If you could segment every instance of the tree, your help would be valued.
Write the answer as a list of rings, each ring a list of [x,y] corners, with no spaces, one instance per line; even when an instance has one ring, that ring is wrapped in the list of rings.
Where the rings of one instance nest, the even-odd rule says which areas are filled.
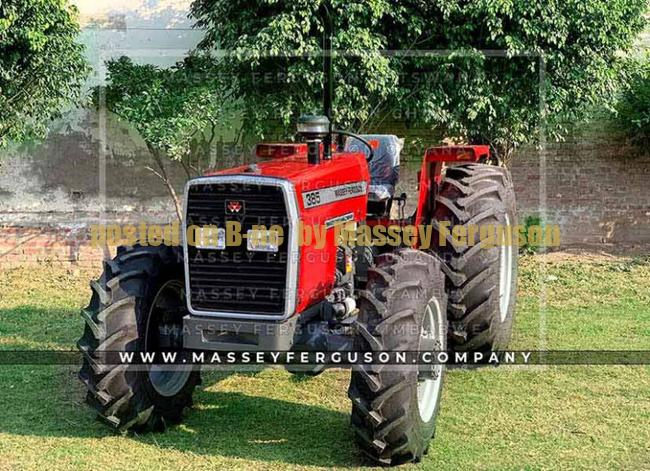
[[[199,48],[209,52],[216,46],[229,51],[219,64],[222,74],[228,76],[233,95],[239,97],[246,131],[262,138],[280,126],[286,139],[295,134],[294,120],[303,112],[320,112],[322,108],[322,70],[321,53],[322,23],[319,16],[319,2],[304,0],[284,2],[258,0],[253,2],[212,0],[200,1],[192,3],[191,14],[197,21],[197,26],[208,30]],[[375,105],[388,99],[398,85],[398,74],[390,65],[390,59],[382,56],[379,51],[385,47],[385,38],[377,31],[384,14],[383,1],[368,1],[338,2],[336,11],[337,33],[333,47],[348,52],[334,60],[336,72],[337,124],[346,128],[370,118]]]
[[[60,116],[61,112],[79,98],[89,68],[84,57],[84,47],[75,41],[79,32],[76,9],[65,0],[3,0],[0,4],[0,148],[10,140],[20,141],[44,135],[49,121]]]
[[[191,54],[171,68],[162,69],[152,65],[136,64],[126,57],[107,61],[107,86],[95,90],[95,103],[100,105],[103,100],[109,110],[134,126],[145,142],[154,162],[154,167],[146,167],[163,181],[174,202],[178,218],[182,220],[182,209],[180,199],[169,176],[164,157],[180,162],[189,178],[194,174],[198,174],[210,160],[210,154],[219,126],[225,124],[228,108],[232,103],[224,92],[225,88],[212,58],[203,54]]]
[[[644,149],[650,144],[650,55],[646,55],[645,57],[637,61],[631,61],[627,70],[630,77],[629,82],[629,86],[624,89],[616,106],[616,114],[618,125],[633,143]]]
[[[443,129],[447,136],[473,143],[490,144],[497,159],[508,162],[517,146],[537,140],[541,126],[554,138],[561,139],[568,124],[584,118],[591,107],[609,102],[619,82],[618,67],[621,51],[627,50],[643,27],[647,0],[553,0],[541,3],[528,0],[479,0],[468,2],[445,0],[330,0],[336,31],[334,47],[341,52],[335,57],[337,92],[335,120],[338,126],[370,130],[392,115],[402,116],[407,124]],[[304,0],[285,2],[274,0],[195,0],[190,11],[198,26],[208,31],[200,47],[206,51],[216,47],[232,51],[221,63],[224,73],[232,73],[232,87],[243,104],[246,128],[259,133],[281,124],[289,135],[296,117],[303,112],[318,109],[322,77],[318,55],[322,30],[318,10],[322,1]],[[259,77],[270,77],[268,84]]]

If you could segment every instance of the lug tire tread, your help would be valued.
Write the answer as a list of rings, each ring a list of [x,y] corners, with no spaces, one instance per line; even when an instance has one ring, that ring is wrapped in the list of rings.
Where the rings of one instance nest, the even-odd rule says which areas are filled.
[[[449,334],[449,347],[459,351],[476,350],[487,351],[505,348],[510,340],[514,315],[514,299],[512,299],[505,321],[501,322],[499,310],[499,247],[485,248],[475,239],[474,244],[461,245],[452,243],[452,238],[448,235],[446,244],[436,250],[444,262],[444,269],[447,279]],[[517,225],[514,190],[509,172],[504,168],[482,164],[471,163],[448,167],[441,183],[433,220],[435,237],[439,236],[440,221],[450,221],[451,225],[477,226],[501,224],[507,212],[511,226]],[[516,297],[516,258],[513,263],[513,287],[511,291],[512,298]]]
[[[139,351],[144,333],[143,326],[148,294],[151,290],[150,282],[164,270],[183,272],[177,249],[165,246],[155,247],[119,247],[115,259],[104,262],[104,272],[100,278],[91,282],[92,295],[89,305],[81,311],[85,324],[85,331],[77,344],[84,358],[79,377],[87,390],[86,402],[95,409],[99,419],[121,432],[131,431],[163,430],[166,424],[178,421],[184,409],[190,406],[192,393],[200,379],[197,372],[193,372],[184,388],[175,396],[164,402],[155,402],[145,391],[142,378],[146,373],[133,371],[126,365],[108,365],[101,362],[102,351]]]
[[[367,351],[416,351],[420,335],[391,335],[389,327],[405,327],[415,324],[416,313],[423,311],[423,300],[425,305],[434,294],[439,295],[444,310],[444,275],[437,257],[411,249],[401,249],[377,258],[376,266],[368,270],[368,288],[359,299],[362,314],[356,322],[358,350]],[[431,437],[414,418],[414,414],[419,419],[418,405],[407,400],[417,389],[417,370],[408,366],[396,370],[379,368],[374,365],[355,365],[348,393],[352,403],[351,423],[358,445],[364,454],[380,465],[390,465],[419,461]],[[435,428],[435,413],[432,420],[426,426]]]

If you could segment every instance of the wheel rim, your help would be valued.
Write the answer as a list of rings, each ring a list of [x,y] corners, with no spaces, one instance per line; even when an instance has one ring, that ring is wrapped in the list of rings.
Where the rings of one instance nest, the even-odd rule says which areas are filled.
[[[185,304],[182,283],[176,280],[170,280],[161,287],[155,297],[150,309],[147,324],[147,344],[145,349],[149,352],[151,344],[160,345],[161,328],[172,329],[180,328],[179,332],[182,332],[182,316],[177,315],[184,309]],[[165,397],[176,396],[186,384],[192,372],[191,367],[180,365],[169,366],[165,365],[151,365],[148,370],[149,381],[157,393]]]
[[[418,408],[421,419],[425,422],[429,422],[433,416],[440,393],[442,384],[442,376],[443,364],[433,364],[424,369],[421,366],[418,371],[418,382],[417,386]],[[443,330],[442,313],[437,299],[433,298],[428,304],[426,308],[420,333],[419,352],[427,351],[442,350],[442,339],[444,334]]]
[[[499,289],[499,309],[501,322],[504,322],[507,317],[511,294],[513,246],[513,245],[511,240],[503,240],[500,250],[500,266]],[[505,216],[505,221],[506,229],[509,230],[510,222],[507,213]]]

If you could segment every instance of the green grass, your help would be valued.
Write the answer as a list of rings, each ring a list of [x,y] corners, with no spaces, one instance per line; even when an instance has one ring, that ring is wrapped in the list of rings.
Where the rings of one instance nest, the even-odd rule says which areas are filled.
[[[330,371],[312,379],[302,380],[276,368],[255,374],[207,374],[185,422],[163,434],[119,436],[98,423],[83,402],[83,389],[76,379],[76,368],[64,366],[1,366],[0,371],[0,469],[285,469],[362,467],[367,464],[357,452],[348,424],[349,402],[346,395],[349,375],[344,371]],[[404,468],[441,469],[648,469],[650,465],[650,367],[620,367],[574,366],[570,367],[506,367],[451,371],[447,378],[436,438],[422,463]],[[650,349],[650,259],[571,257],[566,260],[556,256],[521,259],[518,313],[512,347],[516,349]],[[0,278],[0,349],[35,348],[70,349],[83,325],[77,309],[87,301],[89,280],[96,272],[46,266],[2,271]]]

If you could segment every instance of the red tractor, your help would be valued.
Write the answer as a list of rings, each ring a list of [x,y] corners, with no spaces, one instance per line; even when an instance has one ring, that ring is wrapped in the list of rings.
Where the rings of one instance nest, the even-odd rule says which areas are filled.
[[[221,235],[210,244],[184,242],[182,248],[163,246],[119,247],[116,258],[106,262],[103,275],[91,284],[93,292],[89,306],[81,312],[87,325],[78,345],[85,359],[79,376],[87,388],[87,400],[101,418],[119,430],[152,430],[180,421],[201,376],[196,367],[137,366],[101,363],[101,352],[134,352],[188,349],[206,351],[354,351],[358,352],[495,351],[507,346],[513,322],[516,284],[516,250],[507,244],[484,247],[478,241],[481,227],[516,225],[515,198],[508,170],[489,164],[488,146],[435,147],[427,150],[421,169],[415,214],[391,220],[391,207],[403,208],[406,196],[394,196],[399,174],[400,140],[390,135],[360,136],[332,129],[331,55],[325,57],[325,116],[301,117],[297,128],[305,144],[260,144],[256,150],[261,162],[215,172],[190,181],[186,186],[184,228],[224,227],[228,222],[238,222],[246,236],[257,226],[280,226],[285,236],[279,244],[224,244]],[[427,450],[435,429],[443,379],[443,364],[426,366],[362,364],[353,366],[348,394],[352,402],[352,426],[361,449],[377,462],[387,465],[419,460]],[[408,246],[338,244],[334,231],[339,224],[373,227],[433,225],[433,246],[420,250],[421,240]],[[470,233],[466,244],[440,243],[441,221]],[[299,244],[301,226],[325,227],[325,243]],[[324,49],[329,50],[331,30],[326,33]],[[318,374],[323,366],[314,366],[307,373]]]

